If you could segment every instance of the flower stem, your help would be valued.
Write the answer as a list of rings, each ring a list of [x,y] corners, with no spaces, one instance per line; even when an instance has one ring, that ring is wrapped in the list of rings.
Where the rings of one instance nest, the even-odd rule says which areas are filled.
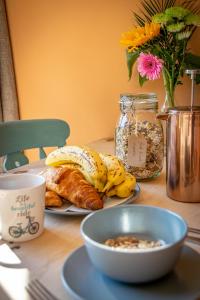
[[[174,88],[173,81],[171,77],[169,72],[165,66],[163,69],[163,78],[166,95],[165,104],[168,108],[174,107],[175,106],[174,101],[174,90],[175,90]]]

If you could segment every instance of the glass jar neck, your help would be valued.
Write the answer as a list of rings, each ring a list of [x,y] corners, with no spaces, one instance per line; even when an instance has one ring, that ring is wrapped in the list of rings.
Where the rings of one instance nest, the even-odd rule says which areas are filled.
[[[137,110],[155,110],[155,112],[158,108],[158,102],[156,94],[152,93],[147,93],[149,94],[124,94],[120,95],[120,108],[121,112],[127,112]]]

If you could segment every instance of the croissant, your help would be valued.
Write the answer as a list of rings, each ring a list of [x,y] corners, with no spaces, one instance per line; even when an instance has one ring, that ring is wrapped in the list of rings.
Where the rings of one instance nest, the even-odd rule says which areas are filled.
[[[49,168],[44,175],[46,180],[46,186],[48,190],[53,191],[63,198],[69,201],[78,207],[86,209],[95,210],[103,208],[103,201],[94,187],[89,183],[85,179],[83,175],[79,170],[73,169],[66,167],[59,167],[57,168]]]
[[[53,191],[46,191],[45,196],[45,207],[61,207],[63,203],[61,198]]]

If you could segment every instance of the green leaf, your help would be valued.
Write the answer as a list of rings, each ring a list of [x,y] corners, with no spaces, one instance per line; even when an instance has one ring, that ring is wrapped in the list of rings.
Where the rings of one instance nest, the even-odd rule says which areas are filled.
[[[197,14],[200,12],[200,5],[197,0],[184,0],[186,1],[182,1],[181,5],[186,8],[189,9],[192,13]]]
[[[196,84],[200,84],[200,76],[199,73],[196,77]]]
[[[141,87],[142,87],[145,82],[148,81],[148,80],[145,75],[143,78],[139,73],[139,83]]]
[[[138,25],[142,27],[145,25],[145,21],[142,17],[137,14],[133,12],[134,16],[135,19]]]
[[[156,11],[162,11],[162,4],[163,0],[162,1],[158,0],[152,0],[154,1],[150,0],[150,4],[151,2],[152,6],[153,4],[156,9]]]
[[[176,5],[182,6],[187,9],[189,9],[192,13],[197,14],[200,12],[200,5],[197,0],[184,0],[180,1],[174,0],[144,0],[140,2],[141,7],[140,10],[140,14],[135,14],[137,13],[133,12],[134,17],[139,26],[143,26],[146,22],[150,22],[153,15],[164,12],[166,9],[172,7]]]
[[[156,12],[156,8],[152,2],[151,3],[151,0],[149,4],[148,2],[143,4],[145,10],[147,11],[150,16],[151,16],[155,15],[157,11]]]
[[[145,23],[146,22],[151,22],[152,18],[153,15],[164,12],[166,8],[168,8],[174,6],[176,2],[176,0],[145,0],[141,1],[140,15],[133,12],[134,17],[139,26],[143,26]]]
[[[175,5],[176,1],[177,0],[167,0],[165,1],[164,2],[164,10],[166,10],[166,9],[171,7]]]
[[[192,54],[193,53],[187,53],[186,57],[185,58],[185,69],[200,69],[200,56]],[[196,84],[200,84],[200,75],[197,75],[196,78]]]
[[[200,56],[192,54],[193,53],[187,53],[186,58],[185,56],[185,60],[186,68],[191,68],[200,69]]]
[[[133,66],[135,63],[139,55],[139,52],[138,51],[132,52],[128,52],[127,50],[126,54],[127,58],[127,62],[128,72],[129,80],[130,80],[132,76],[132,72]]]

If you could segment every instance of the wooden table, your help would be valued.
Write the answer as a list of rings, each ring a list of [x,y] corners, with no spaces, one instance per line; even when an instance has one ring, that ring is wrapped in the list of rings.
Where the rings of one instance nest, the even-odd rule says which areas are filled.
[[[65,260],[69,253],[84,243],[80,235],[80,224],[84,217],[82,216],[61,216],[45,214],[45,231],[41,236],[33,240],[19,244],[8,244],[9,247],[14,248],[13,251],[21,261],[20,267],[10,268],[0,265],[0,280],[2,292],[0,290],[0,299],[10,299],[19,300],[30,299],[24,287],[30,279],[34,277],[38,278],[61,300],[68,300],[70,297],[65,290],[61,281],[61,271]],[[134,203],[139,204],[144,204],[157,206],[169,209],[179,214],[186,219],[187,223],[191,226],[200,228],[200,203],[184,203],[173,201],[166,196],[165,171],[163,170],[162,174],[157,178],[151,181],[139,183],[141,190],[141,194]],[[110,153],[114,153],[114,144],[112,140],[107,139],[102,139],[89,145],[99,151]],[[200,246],[192,244],[189,245],[200,253]],[[5,244],[1,240],[0,245]]]

